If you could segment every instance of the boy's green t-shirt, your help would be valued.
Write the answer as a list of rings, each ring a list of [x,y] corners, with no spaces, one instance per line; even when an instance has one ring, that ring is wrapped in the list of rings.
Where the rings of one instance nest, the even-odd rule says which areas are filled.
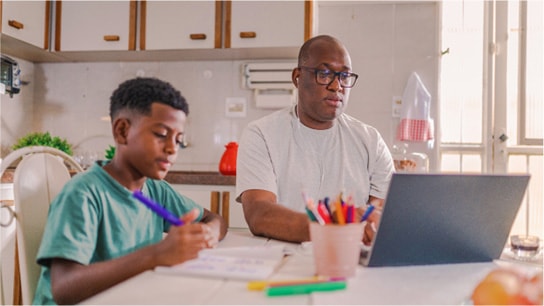
[[[52,258],[61,258],[71,260],[85,265],[108,260],[128,254],[143,247],[159,242],[170,225],[135,198],[130,191],[121,185],[102,169],[103,164],[97,163],[85,172],[78,174],[71,179],[51,204],[46,225],[36,260],[42,267],[34,298],[33,304],[55,304],[52,296],[50,278],[50,263]],[[143,194],[161,204],[175,215],[180,216],[195,208],[200,209],[199,221],[202,217],[203,208],[190,199],[179,194],[165,181],[147,179],[142,190]]]

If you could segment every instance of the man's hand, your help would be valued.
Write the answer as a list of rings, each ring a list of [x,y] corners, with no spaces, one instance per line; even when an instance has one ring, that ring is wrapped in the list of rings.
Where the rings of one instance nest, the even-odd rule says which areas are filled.
[[[376,233],[381,217],[381,209],[375,208],[370,215],[366,221],[366,224],[364,229],[363,242],[366,246],[370,245]]]

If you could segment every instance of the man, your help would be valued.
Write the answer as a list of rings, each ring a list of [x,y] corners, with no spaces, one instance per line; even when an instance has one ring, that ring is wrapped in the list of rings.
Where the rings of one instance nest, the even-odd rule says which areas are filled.
[[[381,208],[394,167],[390,152],[377,130],[343,113],[347,106],[350,88],[355,84],[358,76],[351,71],[351,60],[348,52],[341,42],[330,36],[322,35],[308,40],[300,49],[297,66],[292,73],[292,81],[298,90],[298,103],[294,106],[271,114],[253,122],[245,129],[240,140],[237,164],[237,201],[242,202],[245,218],[251,231],[255,235],[293,242],[309,241],[309,220],[301,193],[304,192],[315,200],[327,197],[334,198],[341,192],[347,196],[351,195],[358,206],[357,219],[361,216],[367,203]],[[363,241],[369,244],[379,218],[379,209],[375,209],[368,220]]]

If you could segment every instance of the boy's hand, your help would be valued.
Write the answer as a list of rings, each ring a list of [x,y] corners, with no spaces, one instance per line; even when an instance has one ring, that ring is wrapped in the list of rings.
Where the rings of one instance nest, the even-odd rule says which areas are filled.
[[[156,256],[157,256],[158,265],[164,265],[169,266],[181,263],[191,259],[197,258],[199,250],[217,245],[217,238],[214,238],[208,225],[201,223],[191,223],[199,216],[199,212],[196,208],[180,218],[185,224],[181,226],[171,226],[167,236],[158,245]]]
[[[203,229],[205,235],[204,237],[206,241],[206,247],[211,248],[212,248],[216,247],[219,241],[219,237],[218,233],[214,234],[212,228],[208,225],[204,223],[200,223]],[[194,209],[180,218],[186,224],[188,224],[192,222],[198,217],[199,213],[198,209]]]

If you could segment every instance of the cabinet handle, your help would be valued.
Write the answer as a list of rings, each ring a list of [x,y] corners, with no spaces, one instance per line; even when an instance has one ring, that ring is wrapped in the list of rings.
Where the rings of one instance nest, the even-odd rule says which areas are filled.
[[[24,24],[15,20],[8,20],[8,25],[15,28],[19,30],[24,28]]]
[[[255,38],[256,36],[256,32],[240,32],[240,38]]]
[[[119,35],[105,35],[104,38],[105,41],[119,41],[120,39]]]
[[[193,40],[205,40],[206,38],[206,34],[200,33],[196,33],[198,34],[190,34],[190,39]]]

